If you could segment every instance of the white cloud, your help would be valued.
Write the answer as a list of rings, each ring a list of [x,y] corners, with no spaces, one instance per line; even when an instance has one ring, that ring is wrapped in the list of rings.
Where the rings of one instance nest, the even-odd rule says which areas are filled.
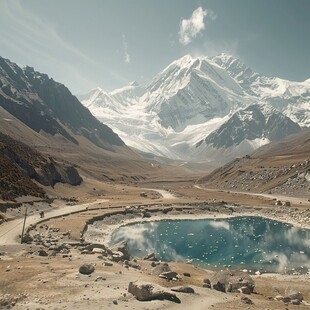
[[[125,56],[125,63],[130,63],[131,59],[129,54],[128,51],[128,44],[126,40],[126,36],[124,35],[122,35],[123,45],[124,52]]]
[[[205,10],[201,7],[199,7],[195,10],[194,10],[190,19],[183,19],[180,24],[179,38],[179,42],[184,45],[186,45],[190,43],[199,33],[205,29],[205,22],[204,20],[207,15],[213,22],[216,18],[216,14],[213,11],[209,10]]]

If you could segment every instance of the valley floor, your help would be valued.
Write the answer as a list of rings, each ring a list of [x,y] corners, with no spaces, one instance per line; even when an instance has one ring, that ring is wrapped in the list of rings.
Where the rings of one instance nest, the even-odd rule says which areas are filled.
[[[176,281],[168,281],[151,274],[153,268],[150,261],[136,259],[139,269],[128,266],[124,263],[112,262],[93,253],[81,254],[81,238],[94,242],[99,242],[94,235],[85,234],[85,223],[91,223],[93,218],[103,218],[108,215],[116,215],[117,222],[111,228],[126,222],[126,213],[132,206],[140,211],[152,213],[148,220],[156,219],[156,214],[171,218],[181,217],[187,218],[231,216],[231,210],[225,207],[226,203],[233,208],[233,215],[259,215],[292,223],[310,229],[310,202],[305,198],[294,200],[287,197],[278,197],[216,190],[193,186],[190,181],[147,184],[138,187],[121,184],[111,184],[87,180],[81,187],[73,188],[58,184],[57,193],[64,193],[74,199],[63,201],[57,199],[51,204],[44,202],[25,204],[20,208],[8,210],[6,216],[12,219],[0,226],[0,309],[89,309],[106,309],[112,307],[121,309],[205,309],[293,309],[297,306],[273,300],[276,295],[283,295],[287,286],[302,292],[305,301],[298,308],[305,309],[309,307],[310,297],[310,275],[292,275],[270,274],[254,275],[255,285],[255,294],[245,295],[238,293],[222,293],[213,289],[203,288],[203,279],[211,277],[213,272],[183,263],[169,263],[171,269],[181,275],[188,272],[191,277],[183,276]],[[166,287],[185,285],[194,288],[195,294],[176,293],[182,303],[178,304],[169,301],[156,301],[140,302],[128,293],[128,283],[136,280],[142,280]],[[32,233],[54,240],[57,245],[70,244],[67,248],[61,247],[54,251],[42,245],[38,238],[29,244],[19,244],[19,236],[22,226],[22,216],[27,204],[29,216],[25,226],[33,225]],[[95,272],[88,276],[79,273],[79,267],[84,263],[95,263]],[[275,206],[275,198],[291,201],[291,207]],[[255,303],[249,306],[241,299],[246,295]],[[199,207],[207,203],[212,206],[211,210],[203,210]],[[45,209],[45,218],[40,220],[39,211]],[[39,256],[40,250],[44,250],[48,256]]]

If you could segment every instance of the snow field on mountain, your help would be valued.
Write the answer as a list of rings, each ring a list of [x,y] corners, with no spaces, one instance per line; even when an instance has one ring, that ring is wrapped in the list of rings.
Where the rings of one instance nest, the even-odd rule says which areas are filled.
[[[278,121],[285,126],[288,122],[280,112],[287,116],[302,126],[310,126],[310,79],[303,82],[293,82],[277,78],[266,77],[254,72],[239,60],[229,55],[222,54],[215,57],[202,57],[194,58],[187,55],[173,62],[162,71],[145,87],[139,86],[136,82],[108,93],[98,88],[83,96],[79,97],[82,102],[99,120],[112,128],[124,141],[128,145],[145,152],[174,159],[189,160],[217,160],[221,157],[238,156],[249,152],[270,141],[267,137],[251,132],[252,126],[259,121],[260,126],[267,123],[274,130],[274,122]],[[234,125],[237,117],[242,124],[235,133],[241,134],[245,130],[249,131],[252,140],[244,134],[245,139],[238,144],[221,148],[214,147],[203,142],[210,134],[220,128],[231,125],[230,117],[235,117]],[[262,115],[253,117],[256,112],[246,110],[246,107],[257,103]],[[282,129],[289,134],[290,127]],[[230,133],[232,129],[228,127],[226,135]],[[222,139],[222,134],[218,132],[218,139]],[[260,132],[267,134],[263,129],[259,128]],[[233,114],[238,111],[242,111],[237,115]]]

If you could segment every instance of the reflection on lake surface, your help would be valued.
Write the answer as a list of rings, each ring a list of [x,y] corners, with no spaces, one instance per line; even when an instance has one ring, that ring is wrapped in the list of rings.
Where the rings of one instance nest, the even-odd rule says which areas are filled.
[[[243,268],[273,272],[286,272],[294,270],[306,273],[310,267],[310,231],[298,228],[288,224],[259,217],[236,217],[228,219],[182,220],[170,221],[149,222],[123,226],[113,232],[111,239],[111,244],[127,240],[132,255],[142,257],[149,253],[154,252],[159,260],[184,262],[191,259],[195,265],[211,269],[221,269],[226,265],[232,265],[232,268]]]

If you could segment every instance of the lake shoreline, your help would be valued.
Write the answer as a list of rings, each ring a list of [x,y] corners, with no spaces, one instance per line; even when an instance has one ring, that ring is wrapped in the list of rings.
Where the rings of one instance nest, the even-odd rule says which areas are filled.
[[[106,224],[108,229],[105,233],[102,242],[105,244],[109,244],[111,240],[111,235],[114,230],[122,226],[135,224],[149,222],[180,220],[190,220],[217,219],[221,219],[246,216],[259,217],[286,223],[299,228],[310,230],[310,221],[307,223],[301,223],[295,220],[291,216],[289,219],[289,209],[278,208],[273,210],[261,208],[260,210],[247,206],[238,206],[236,211],[230,214],[219,213],[219,212],[204,211],[193,207],[190,211],[188,210],[165,214],[161,212],[156,212],[149,217],[142,218],[137,213],[135,217],[129,216],[131,214],[119,216],[118,213],[112,216],[118,218],[117,223],[113,224],[106,223],[106,222],[106,218],[97,221],[90,225],[87,225],[87,229],[84,235],[86,242],[94,242],[93,238],[97,236],[89,236],[89,228],[97,222],[102,222]],[[237,208],[233,206],[234,210]],[[283,211],[285,212],[279,212],[279,210]],[[310,215],[310,210],[308,210],[308,211]],[[243,211],[240,210],[242,207]]]
[[[141,218],[141,213],[136,213],[134,216],[132,213],[119,215],[117,214],[111,217],[107,217],[88,226],[88,228],[84,235],[85,241],[92,243],[102,243],[106,245],[111,245],[111,237],[113,232],[117,229],[124,226],[152,222],[167,221],[190,220],[217,219],[229,219],[239,217],[259,217],[284,223],[300,228],[310,230],[310,225],[305,225],[293,219],[293,217],[289,218],[289,213],[291,210],[287,208],[275,208],[270,213],[270,209],[261,208],[260,210],[253,208],[242,206],[233,207],[233,212],[229,214],[227,213],[218,213],[219,210],[211,211],[205,211],[195,208],[178,211],[172,211],[166,214],[162,212],[156,212],[152,213],[147,217]],[[198,268],[208,269],[207,265],[206,267],[200,267]],[[241,207],[243,211],[239,212]],[[283,274],[280,271],[279,274]]]

